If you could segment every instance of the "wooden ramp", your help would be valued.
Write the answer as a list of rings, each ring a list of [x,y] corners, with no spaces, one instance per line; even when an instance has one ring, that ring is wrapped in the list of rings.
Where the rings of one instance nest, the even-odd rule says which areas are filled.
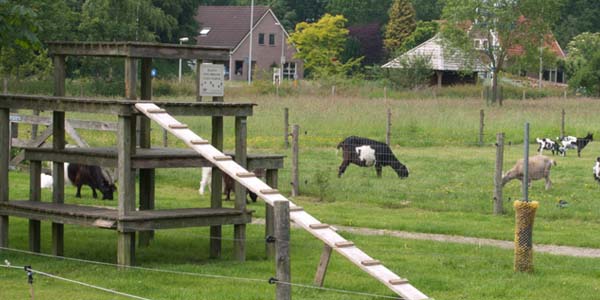
[[[275,190],[234,161],[231,157],[226,155],[211,145],[208,140],[203,139],[190,130],[186,125],[179,122],[164,110],[152,103],[145,102],[134,105],[137,109],[151,119],[155,121],[162,127],[180,139],[214,165],[251,191],[255,193],[268,204],[272,205],[277,201],[288,201],[290,208],[290,219],[319,239],[366,272],[381,282],[404,299],[412,300],[430,299],[410,284],[407,279],[400,277],[355,246],[352,242],[345,239],[327,224],[323,224]]]

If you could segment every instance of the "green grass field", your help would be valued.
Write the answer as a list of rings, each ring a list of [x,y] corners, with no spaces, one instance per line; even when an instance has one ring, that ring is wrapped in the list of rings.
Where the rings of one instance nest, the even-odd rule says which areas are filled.
[[[289,107],[291,124],[300,124],[300,195],[292,200],[324,223],[373,228],[510,240],[514,239],[514,213],[511,202],[521,197],[520,182],[510,182],[504,190],[506,215],[494,217],[492,199],[496,132],[506,132],[505,171],[523,154],[523,123],[531,122],[531,138],[559,136],[561,109],[566,111],[566,134],[582,136],[589,131],[598,136],[600,102],[594,99],[570,99],[554,98],[506,101],[503,107],[487,107],[480,99],[391,99],[311,96],[278,98],[273,96],[242,96],[237,92],[228,102],[257,102],[254,116],[248,119],[248,152],[292,154],[283,145],[283,108]],[[514,274],[512,251],[488,247],[343,234],[347,238],[401,276],[409,278],[412,284],[430,297],[444,299],[595,299],[599,291],[600,260],[536,254],[534,274]],[[138,262],[145,267],[264,280],[260,282],[227,278],[218,279],[135,270],[120,271],[113,267],[92,265],[1,251],[0,259],[7,259],[15,265],[29,264],[43,271],[153,299],[274,299],[274,288],[265,281],[274,274],[274,263],[264,259],[263,226],[251,225],[248,234],[248,261],[242,264],[231,260],[231,243],[226,240],[223,259],[208,260],[207,228],[160,231],[151,247],[138,249]],[[573,150],[565,157],[554,157],[558,164],[552,171],[553,187],[546,192],[542,181],[532,183],[530,198],[540,202],[534,229],[534,243],[600,248],[600,204],[597,200],[600,187],[593,179],[591,169],[600,151],[600,143],[593,142],[583,151],[580,159]],[[398,159],[410,168],[410,177],[401,181],[390,168],[384,168],[383,178],[377,178],[374,170],[351,165],[342,178],[337,178],[337,169],[341,161],[341,153],[336,154],[335,146],[346,136],[357,135],[385,141],[386,111],[392,109],[392,148]],[[200,169],[157,170],[157,208],[209,206],[209,197],[197,195]],[[116,236],[115,232],[66,226],[66,256],[111,263],[115,262]],[[383,286],[338,255],[334,255],[325,283],[326,287],[389,296],[394,296]],[[292,282],[311,285],[323,244],[305,232],[294,230],[292,234]],[[113,295],[37,276],[36,297],[47,299],[116,299]],[[25,272],[0,269],[0,299],[20,299],[28,297]],[[368,299],[372,297],[293,287],[293,299]],[[11,247],[27,250],[27,221],[11,217]],[[28,191],[28,172],[11,172],[11,199],[26,199]],[[75,189],[68,186],[66,202],[96,205],[117,205],[91,199],[89,190],[83,190],[84,199],[74,199]],[[210,119],[182,118],[200,136],[209,136]],[[81,132],[92,145],[112,145],[115,137],[91,132]],[[279,172],[279,189],[290,194],[290,160],[286,159],[284,169]],[[477,147],[480,109],[485,109],[485,144]],[[233,149],[233,120],[226,120],[225,148]],[[43,253],[50,252],[49,226],[44,224]],[[249,204],[259,218],[264,216],[264,203]],[[153,142],[160,145],[163,133],[154,126]],[[565,208],[556,207],[560,198],[570,204]],[[112,120],[113,116],[93,116],[94,120]],[[43,190],[43,199],[48,201],[52,193]],[[170,137],[170,146],[184,147]],[[537,145],[531,144],[530,151],[534,153]],[[227,228],[226,238],[233,236]]]

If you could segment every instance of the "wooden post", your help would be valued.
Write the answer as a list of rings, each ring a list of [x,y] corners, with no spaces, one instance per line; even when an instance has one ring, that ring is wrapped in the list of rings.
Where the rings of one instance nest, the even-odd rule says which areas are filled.
[[[136,129],[134,116],[119,116],[117,149],[118,157],[118,177],[119,183],[118,204],[118,217],[125,217],[135,210],[136,197],[135,196],[136,191],[135,182],[135,173],[132,167],[131,157],[135,154],[135,139]],[[117,256],[117,263],[120,265],[133,265],[135,261],[135,232],[118,231]]]
[[[561,123],[560,136],[561,138],[565,136],[565,111],[566,110],[562,109],[561,114]]]
[[[202,97],[200,91],[201,91],[200,82],[200,78],[201,70],[200,72],[201,65],[203,62],[202,60],[198,59],[196,61],[196,80],[195,84],[196,88],[196,102],[202,102]],[[231,71],[233,70],[230,70],[230,77],[231,75]],[[210,61],[206,61],[204,62],[208,62]],[[214,98],[213,101],[215,101]]]
[[[291,171],[292,169],[292,197],[299,196],[299,170],[298,166],[299,158],[298,159],[299,151],[299,125],[293,125],[292,136],[292,166]]]
[[[139,210],[153,210],[155,206],[155,169],[139,169]],[[152,100],[152,78],[151,74],[152,62],[152,58],[143,58],[141,66],[141,100]],[[151,148],[151,123],[149,118],[145,116],[140,116],[140,148]],[[153,238],[154,236],[154,231],[142,231],[139,233],[138,242],[139,246],[148,246]]]
[[[274,204],[275,226],[276,250],[276,277],[279,282],[276,283],[276,300],[291,300],[291,285],[288,284],[291,282],[291,272],[289,251],[290,239],[290,226],[289,205],[289,201],[275,201]]]
[[[317,287],[322,287],[324,283],[326,273],[330,259],[332,251],[332,248],[326,244],[324,244],[323,250],[321,255],[320,260],[315,277],[314,281],[314,285],[319,286]]]
[[[567,100],[567,90],[565,90],[563,94],[563,99],[566,100]]]
[[[526,92],[524,89],[522,92],[522,100],[526,100]]]
[[[9,109],[0,108],[0,202],[9,202],[9,181],[8,177],[10,154],[9,149],[11,140],[10,135],[10,128]],[[0,247],[8,247],[9,219],[7,215],[0,215]]]
[[[384,96],[384,100],[387,101],[387,88],[388,87],[384,86],[383,91]]]
[[[496,162],[495,166],[494,187],[494,207],[493,211],[494,215],[500,215],[504,213],[503,204],[503,191],[502,180],[504,148],[504,133],[498,133],[496,137]]]
[[[218,168],[214,167],[212,168],[211,189],[211,208],[222,208],[222,200],[221,196],[222,190],[222,171]],[[218,258],[221,256],[222,242],[222,225],[210,226],[210,237],[211,235],[210,243],[209,258]],[[224,135],[223,130],[223,116],[212,116],[212,131],[211,144],[217,149],[221,151],[223,150],[223,139]],[[213,102],[223,102],[225,98],[221,97],[213,97]]]
[[[443,73],[443,72],[438,70],[437,72],[436,70],[437,80],[437,88],[441,88],[442,87]]]
[[[483,146],[484,142],[484,111],[482,108],[480,111],[479,134],[479,146]]]
[[[163,128],[162,131],[163,132],[162,139],[163,143],[163,147],[167,148],[168,146],[168,134],[167,130]]]
[[[273,206],[265,202],[265,239],[269,237],[275,237],[274,220],[274,215]],[[278,169],[267,169],[266,172],[266,183],[271,187],[276,189],[278,185]],[[267,259],[275,259],[275,243],[266,242],[266,255]]]
[[[65,96],[65,87],[66,65],[64,56],[53,56],[54,70],[54,96]],[[53,122],[52,126],[53,130],[53,148],[56,150],[64,149],[65,145],[65,112],[55,111],[53,113]],[[64,172],[63,163],[59,162],[53,162],[53,169],[52,173],[53,179],[53,203],[64,204]],[[52,251],[53,255],[60,256],[64,255],[64,225],[59,223],[52,223]]]
[[[246,169],[247,163],[247,154],[246,150],[247,142],[247,121],[246,117],[235,117],[235,133],[236,137],[235,150],[235,161]],[[245,252],[246,224],[234,224],[234,256],[239,261],[245,261]],[[246,188],[238,182],[235,182],[235,208],[239,210],[246,210]]]
[[[528,168],[529,154],[529,123],[527,122],[525,123],[524,132],[524,147],[523,174],[522,187],[523,197],[523,201],[525,202],[529,202],[528,195],[528,188],[529,176],[528,172],[529,166]]]
[[[286,108],[284,108],[284,144],[286,149],[288,149],[290,145],[289,142],[289,110],[286,106]]]
[[[391,121],[392,115],[391,110],[392,109],[388,108],[387,112],[387,116],[386,133],[386,144],[389,146],[391,143]]]
[[[30,187],[29,200],[37,202],[41,200],[41,178],[40,180],[41,172],[41,161],[30,161]],[[29,219],[29,251],[34,252],[40,252],[41,248],[41,222],[38,220]]]
[[[31,139],[33,140],[37,138],[38,130],[38,125],[36,124],[32,124],[31,127]],[[40,112],[39,110],[32,110],[32,114],[35,116],[39,116]]]

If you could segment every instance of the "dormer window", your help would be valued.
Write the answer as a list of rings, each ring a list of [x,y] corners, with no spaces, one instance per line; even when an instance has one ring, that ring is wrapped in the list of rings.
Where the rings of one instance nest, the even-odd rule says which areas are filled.
[[[199,32],[199,33],[201,36],[205,36],[209,34],[208,33],[212,30],[211,29],[210,27],[203,27]]]
[[[473,40],[474,44],[474,48],[478,50],[486,50],[488,47],[488,40],[486,39],[475,39]]]

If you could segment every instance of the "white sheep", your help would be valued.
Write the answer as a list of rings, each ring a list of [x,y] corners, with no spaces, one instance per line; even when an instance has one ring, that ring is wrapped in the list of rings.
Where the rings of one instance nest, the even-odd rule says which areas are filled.
[[[210,188],[212,179],[212,167],[202,167],[202,175],[200,183],[199,193],[200,195],[204,195],[207,186],[210,192]]]
[[[41,173],[40,176],[41,188],[43,188],[52,190],[53,186],[53,179],[52,175]]]
[[[530,184],[532,180],[538,180],[544,178],[545,180],[545,187],[547,191],[551,187],[550,172],[552,165],[556,166],[556,162],[548,157],[541,155],[537,155],[529,158],[528,167],[529,180],[528,184]],[[523,169],[523,159],[521,159],[502,177],[502,187],[511,180],[516,179],[522,181],[524,176]]]

